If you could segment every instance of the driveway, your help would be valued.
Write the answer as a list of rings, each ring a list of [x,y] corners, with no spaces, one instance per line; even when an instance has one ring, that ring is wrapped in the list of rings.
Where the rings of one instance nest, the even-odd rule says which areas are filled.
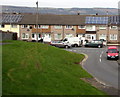
[[[88,57],[88,58],[84,64],[83,66],[87,71],[101,82],[106,85],[111,86],[118,89],[118,68],[119,66],[116,60],[107,60],[106,56],[106,52],[107,48],[103,47],[105,48],[88,48],[81,47],[77,48],[68,49],[66,50],[70,51],[78,53],[83,53],[87,55]]]

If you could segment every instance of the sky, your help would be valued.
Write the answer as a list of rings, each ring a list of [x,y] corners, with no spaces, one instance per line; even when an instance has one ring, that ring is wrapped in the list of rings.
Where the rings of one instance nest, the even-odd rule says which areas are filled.
[[[21,6],[32,7],[36,7],[36,2],[38,1],[39,7],[46,7],[61,8],[74,8],[72,7],[77,8],[75,7],[80,8],[91,8],[95,7],[106,8],[118,8],[118,3],[120,0],[4,0],[0,0],[0,5],[8,5]]]

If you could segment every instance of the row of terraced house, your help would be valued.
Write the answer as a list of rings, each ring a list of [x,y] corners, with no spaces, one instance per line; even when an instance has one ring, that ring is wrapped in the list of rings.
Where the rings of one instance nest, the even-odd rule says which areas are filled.
[[[119,30],[120,17],[116,15],[94,15],[52,15],[48,14],[44,15],[39,14],[38,16],[38,20],[36,17],[36,14],[2,14],[2,22],[1,20],[0,30],[9,32],[16,32],[17,34],[18,39],[21,40],[32,41],[39,40],[42,38],[43,38],[47,41],[56,40],[60,40],[65,38],[66,37],[83,37],[87,40],[98,40],[102,39],[106,40],[111,43],[118,43],[120,40],[120,33],[119,35],[120,28]]]

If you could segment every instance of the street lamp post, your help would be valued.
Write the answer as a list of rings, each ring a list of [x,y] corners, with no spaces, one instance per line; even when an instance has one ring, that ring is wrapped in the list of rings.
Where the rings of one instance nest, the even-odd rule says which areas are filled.
[[[38,0],[36,3],[37,7],[36,16],[36,40],[38,43]]]

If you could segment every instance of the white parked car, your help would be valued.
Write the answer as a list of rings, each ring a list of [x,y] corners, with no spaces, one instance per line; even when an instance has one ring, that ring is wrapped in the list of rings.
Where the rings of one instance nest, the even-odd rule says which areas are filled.
[[[78,37],[71,37],[69,38],[67,37],[62,40],[64,43],[70,43],[71,45],[71,46],[75,47],[82,46],[82,42],[80,38]]]
[[[61,47],[62,49],[62,47],[67,49],[68,48],[72,47],[71,46],[71,44],[69,43],[67,43],[63,41],[51,41],[50,45],[57,47]]]

